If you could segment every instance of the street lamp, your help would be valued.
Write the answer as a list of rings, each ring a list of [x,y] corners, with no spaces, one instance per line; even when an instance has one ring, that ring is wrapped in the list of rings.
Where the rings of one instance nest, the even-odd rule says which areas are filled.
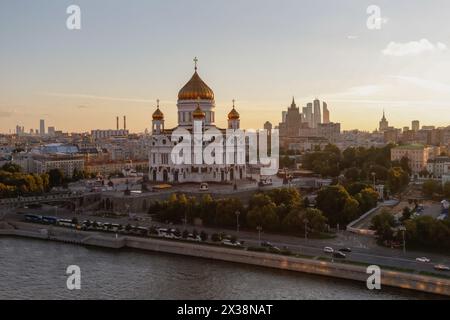
[[[237,233],[239,233],[239,226],[240,228],[239,222],[239,218],[240,212],[238,211],[235,212],[236,217],[236,221]]]
[[[373,187],[375,191],[376,189],[376,172],[372,172],[371,174],[373,178]]]
[[[261,236],[262,226],[257,226],[257,228],[256,228],[258,231],[258,236],[259,242],[261,245]]]
[[[406,229],[405,226],[400,226],[398,230],[402,232],[403,246],[403,252],[405,255],[406,251],[406,246],[405,233]]]
[[[237,174],[236,171],[236,166],[234,163],[233,168],[233,177],[234,179],[233,190],[237,191],[235,190],[237,190],[236,175]]]
[[[305,225],[305,241],[307,241],[307,227],[309,222],[307,218],[306,217],[303,221]]]

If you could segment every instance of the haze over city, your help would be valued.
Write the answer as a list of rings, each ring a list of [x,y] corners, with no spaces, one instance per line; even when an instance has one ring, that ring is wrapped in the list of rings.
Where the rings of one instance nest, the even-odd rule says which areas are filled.
[[[410,125],[411,120],[420,119],[421,123],[439,126],[448,124],[442,115],[450,106],[449,32],[446,26],[450,2],[437,0],[432,2],[376,1],[381,10],[382,26],[380,30],[369,30],[366,25],[368,15],[366,10],[372,1],[231,1],[133,1],[125,5],[122,1],[95,2],[79,0],[83,20],[81,30],[71,31],[66,28],[66,8],[72,1],[10,1],[1,3],[0,18],[0,39],[2,46],[0,65],[0,131],[6,133],[18,124],[35,129],[40,118],[64,131],[87,131],[97,129],[115,128],[115,115],[127,115],[129,130],[141,132],[150,127],[151,115],[159,97],[166,116],[167,126],[176,125],[176,103],[178,91],[193,73],[193,56],[199,56],[199,73],[215,92],[218,124],[223,125],[234,98],[241,115],[243,128],[260,128],[267,119],[276,125],[281,119],[281,111],[289,106],[293,95],[301,108],[316,97],[326,102],[332,111],[331,121],[342,123],[342,129],[375,130],[384,108],[391,123],[398,127]],[[423,15],[433,15],[433,19],[423,19]]]

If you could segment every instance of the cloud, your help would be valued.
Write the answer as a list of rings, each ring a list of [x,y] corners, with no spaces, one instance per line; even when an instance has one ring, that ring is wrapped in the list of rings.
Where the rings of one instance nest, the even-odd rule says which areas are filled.
[[[449,93],[450,91],[450,85],[440,82],[432,80],[406,76],[388,76],[391,78],[406,82],[414,85],[418,87],[441,93]]]
[[[102,96],[83,94],[77,94],[59,93],[45,92],[41,92],[40,95],[57,97],[72,98],[90,99],[97,100],[115,101],[122,102],[127,102],[148,103],[153,103],[157,100],[152,100],[142,99],[132,98],[114,97]]]
[[[345,91],[328,95],[330,97],[365,97],[374,95],[382,91],[385,87],[386,86],[371,84],[373,85],[364,85],[351,87],[349,88]]]
[[[13,114],[13,112],[7,111],[0,111],[0,118],[8,118],[12,116]]]
[[[403,56],[416,56],[428,52],[440,52],[446,50],[447,46],[443,43],[439,42],[435,44],[431,43],[428,39],[422,39],[418,41],[413,41],[405,43],[390,42],[387,46],[382,52],[383,55],[388,56],[402,57]]]

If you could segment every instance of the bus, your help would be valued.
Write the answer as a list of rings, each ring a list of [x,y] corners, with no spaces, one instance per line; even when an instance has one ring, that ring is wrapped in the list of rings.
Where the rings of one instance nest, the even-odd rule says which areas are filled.
[[[38,215],[29,214],[25,215],[25,220],[31,222],[36,222],[41,223],[43,217],[39,215]]]
[[[43,216],[42,219],[42,223],[46,224],[55,225],[58,221],[56,217],[48,216]]]

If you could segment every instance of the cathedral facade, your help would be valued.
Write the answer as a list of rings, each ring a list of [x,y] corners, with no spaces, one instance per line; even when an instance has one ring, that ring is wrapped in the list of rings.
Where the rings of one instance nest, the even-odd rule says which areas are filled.
[[[214,93],[210,87],[201,79],[197,71],[197,62],[195,58],[195,71],[191,78],[178,93],[177,110],[178,126],[170,129],[166,129],[164,123],[164,114],[160,108],[158,100],[156,108],[152,116],[152,122],[150,139],[149,158],[149,180],[155,182],[177,183],[198,182],[235,182],[246,178],[246,164],[227,163],[224,153],[224,159],[223,164],[175,164],[172,162],[171,153],[173,149],[179,141],[172,141],[172,133],[178,128],[182,128],[192,133],[194,129],[194,122],[197,124],[201,123],[202,132],[212,128],[219,130],[224,136],[226,129],[215,126],[215,106]],[[240,115],[236,110],[233,102],[232,108],[228,115],[228,129],[240,129]],[[204,149],[208,144],[208,140],[202,143]],[[237,149],[236,157],[240,156]],[[190,158],[195,159],[192,153]],[[192,152],[195,148],[191,148]]]

